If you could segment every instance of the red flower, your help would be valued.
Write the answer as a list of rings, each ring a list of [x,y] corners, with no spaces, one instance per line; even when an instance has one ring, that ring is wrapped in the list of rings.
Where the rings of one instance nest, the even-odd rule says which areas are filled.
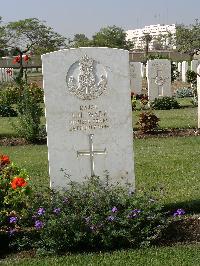
[[[13,61],[13,64],[20,63],[20,56],[19,55],[15,57]]]
[[[1,155],[0,158],[0,165],[3,165],[10,164],[10,160],[8,156],[6,155]]]
[[[27,185],[27,183],[24,178],[20,177],[16,177],[12,180],[11,185],[13,189],[16,189],[18,187],[23,187]]]
[[[7,70],[6,68],[6,73],[11,76],[12,76],[12,69],[8,68]]]
[[[24,56],[24,61],[27,62],[28,62],[29,58],[29,56],[27,55]]]

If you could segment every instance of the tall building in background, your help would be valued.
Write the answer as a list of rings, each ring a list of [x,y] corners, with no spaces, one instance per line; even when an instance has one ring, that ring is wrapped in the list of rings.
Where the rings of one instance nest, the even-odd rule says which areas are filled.
[[[134,48],[135,50],[139,50],[144,49],[145,44],[144,39],[145,34],[149,34],[152,38],[151,42],[149,44],[149,50],[173,49],[177,49],[176,48],[175,44],[174,46],[176,34],[176,25],[174,24],[169,25],[159,24],[155,24],[157,25],[153,25],[145,26],[144,28],[132,30],[127,30],[126,33],[127,34],[126,39],[131,41],[135,44]]]

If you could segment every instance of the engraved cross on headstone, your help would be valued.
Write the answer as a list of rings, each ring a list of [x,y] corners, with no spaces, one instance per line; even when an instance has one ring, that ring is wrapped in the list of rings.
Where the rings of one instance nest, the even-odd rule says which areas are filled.
[[[85,156],[90,156],[90,162],[91,176],[95,176],[94,169],[94,155],[97,155],[106,154],[106,148],[103,150],[94,150],[93,142],[93,138],[94,134],[89,134],[89,151],[77,151],[77,157],[87,155]]]
[[[165,82],[165,80],[162,76],[162,70],[157,70],[157,73],[155,79],[155,83],[158,87],[158,96],[163,96],[163,86]]]

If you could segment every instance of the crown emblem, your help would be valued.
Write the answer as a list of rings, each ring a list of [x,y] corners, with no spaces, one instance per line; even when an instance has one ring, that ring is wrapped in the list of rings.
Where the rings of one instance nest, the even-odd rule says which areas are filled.
[[[85,55],[77,62],[76,62],[69,68],[66,79],[68,88],[70,93],[73,94],[79,98],[83,100],[91,100],[96,98],[100,96],[107,88],[107,80],[106,73],[102,65],[101,65],[91,58],[90,58],[86,55]]]

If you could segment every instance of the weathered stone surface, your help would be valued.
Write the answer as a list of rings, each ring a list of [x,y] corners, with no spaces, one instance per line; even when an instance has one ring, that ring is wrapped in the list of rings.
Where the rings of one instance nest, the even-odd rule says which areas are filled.
[[[79,48],[59,51],[42,55],[47,128],[48,151],[51,186],[53,188],[66,188],[69,181],[65,175],[69,175],[71,180],[81,182],[85,176],[90,176],[94,174],[101,177],[105,175],[107,170],[112,181],[123,183],[128,181],[134,187],[133,135],[132,134],[132,115],[130,94],[129,55],[128,51],[108,48]]]
[[[187,61],[183,61],[182,64],[182,81],[185,82],[186,82],[187,78],[186,77],[186,73],[188,70],[188,62]]]
[[[141,68],[141,63],[139,62],[130,62],[130,76],[131,92],[133,92],[135,94],[141,94],[142,92],[142,85]]]
[[[165,59],[157,59],[153,60],[149,60],[147,63],[147,72],[148,92],[148,96],[150,101],[154,100],[156,98],[167,96],[171,97],[172,96],[171,87],[171,64],[169,60]]]

